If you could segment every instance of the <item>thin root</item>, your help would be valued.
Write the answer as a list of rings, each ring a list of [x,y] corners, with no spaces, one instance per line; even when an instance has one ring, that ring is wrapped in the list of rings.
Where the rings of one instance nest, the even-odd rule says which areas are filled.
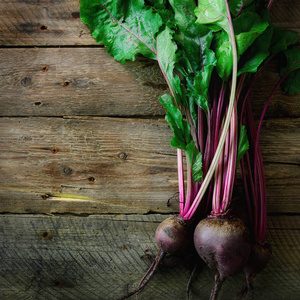
[[[122,297],[117,299],[118,300],[124,300],[132,296],[132,295],[136,295],[136,299],[138,299],[138,294],[144,289],[146,285],[150,280],[158,269],[158,267],[163,258],[165,254],[161,249],[159,249],[158,253],[153,262],[149,268],[146,273],[141,280],[137,288],[126,295]]]
[[[213,289],[212,288],[211,294],[209,300],[217,300],[218,295],[220,290],[221,290],[222,285],[225,279],[226,278],[222,278],[222,275],[221,277],[218,271],[215,276],[215,283]]]
[[[253,280],[255,276],[255,274],[250,275],[252,276],[245,276],[245,281],[241,290],[238,294],[235,300],[240,300],[246,297],[247,293],[249,292],[251,293],[250,298],[250,299],[254,299],[254,289]]]
[[[190,298],[190,289],[191,283],[195,273],[198,266],[198,260],[194,267],[191,274],[188,282],[186,288],[186,299],[189,300]]]

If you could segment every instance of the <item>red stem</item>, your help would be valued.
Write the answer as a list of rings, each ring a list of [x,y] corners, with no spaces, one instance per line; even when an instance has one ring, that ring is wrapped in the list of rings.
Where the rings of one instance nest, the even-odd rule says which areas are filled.
[[[233,189],[235,177],[236,164],[237,150],[237,108],[235,103],[230,126],[230,147],[228,161],[228,165],[226,179],[225,186],[223,194],[222,207],[221,212],[226,212],[228,209],[231,202],[231,200]]]
[[[184,177],[183,160],[182,151],[181,149],[177,149],[177,153],[178,171],[178,175],[179,193],[179,202],[180,214],[183,215],[184,206],[185,202],[185,194]]]

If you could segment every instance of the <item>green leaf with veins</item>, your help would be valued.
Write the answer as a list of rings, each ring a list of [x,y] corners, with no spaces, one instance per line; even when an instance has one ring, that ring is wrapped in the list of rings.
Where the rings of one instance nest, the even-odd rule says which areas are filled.
[[[215,53],[217,60],[216,70],[219,76],[222,80],[227,81],[229,78],[232,71],[233,60],[232,51],[232,47],[228,34],[224,31],[222,31],[215,34],[215,43],[214,45]]]
[[[252,12],[246,11],[238,17],[233,20],[238,56],[238,60],[261,34],[265,31],[269,24],[263,21],[262,21],[258,14]],[[216,69],[220,77],[224,80],[228,80],[232,70],[232,48],[231,43],[229,37],[226,32],[222,31],[217,33],[216,32],[215,47],[215,51],[217,59],[218,60]]]
[[[244,9],[250,5],[255,1],[253,0],[230,0],[229,2],[229,6],[231,13],[235,16],[243,9]]]
[[[283,30],[272,25],[273,29],[273,33],[270,50],[271,54],[274,54],[287,50],[289,46],[294,45],[298,42],[299,38],[299,34],[297,32],[291,31]]]
[[[203,110],[204,110],[206,113],[209,107],[209,86],[214,65],[213,64],[211,65],[205,66],[203,72],[199,72],[197,76],[194,78],[193,87],[189,88],[190,94],[194,100],[197,105]]]
[[[172,95],[178,104],[181,104],[182,93],[180,85],[180,80],[178,76],[174,74],[174,68],[177,58],[176,54],[177,48],[177,44],[173,41],[173,37],[174,31],[167,27],[157,35],[157,46],[156,50],[158,63],[167,82],[171,91]]]
[[[177,25],[180,29],[181,32],[185,27],[186,27],[195,22],[196,18],[195,13],[194,15],[195,6],[194,1],[190,0],[169,0],[169,2],[172,7],[175,14],[175,20]]]
[[[192,168],[193,182],[201,182],[202,180],[203,175],[202,166],[202,156],[198,149],[197,149],[196,145],[194,141],[193,141],[187,145],[186,148],[186,152],[192,165]]]
[[[245,53],[241,59],[240,62],[240,66],[238,71],[238,75],[248,72],[254,73],[257,72],[258,67],[268,58],[270,54],[269,50],[273,33],[273,29],[270,25],[262,35],[257,38],[252,45]]]
[[[211,57],[215,57],[213,51],[209,49],[211,45],[213,38],[213,32],[206,27],[200,24],[191,23],[191,24],[183,29],[181,35],[175,37],[182,47],[184,55],[189,60],[190,71],[196,74],[199,72],[204,72],[203,67],[212,63],[210,61],[216,59]]]
[[[218,31],[222,29],[225,30],[230,36],[230,31],[226,6],[226,4],[224,0],[203,0],[199,1],[198,6],[195,10],[195,14],[197,18],[196,23],[203,24],[207,24],[209,28],[210,28],[215,31]]]
[[[268,23],[261,20],[260,16],[258,14],[246,11],[245,13],[241,14],[238,18],[234,19],[233,24],[236,37],[236,41],[237,45],[238,55],[241,56],[252,44],[266,29],[268,27]]]
[[[190,159],[192,163],[193,182],[198,182],[202,180],[202,158],[201,154],[197,148],[195,143],[192,138],[191,133],[191,128],[187,121],[183,119],[181,112],[173,103],[172,97],[168,95],[163,95],[160,99],[160,101],[167,111],[165,119],[168,123],[172,130],[174,135],[171,141],[171,146],[180,149],[185,150]]]
[[[82,21],[86,23],[90,28],[91,33],[98,43],[103,43],[107,48],[108,53],[112,55],[115,59],[124,63],[127,60],[135,60],[136,54],[140,53],[149,58],[156,59],[156,44],[155,35],[159,32],[160,28],[163,24],[162,20],[159,14],[154,14],[152,8],[145,8],[143,0],[120,1],[108,0],[82,0],[81,3],[80,13]]]
[[[183,118],[181,111],[175,106],[173,102],[173,98],[171,96],[164,94],[160,99],[161,104],[166,108],[167,112],[166,116],[165,118],[171,128],[173,132],[174,136],[171,141],[171,145],[176,148],[186,150],[186,146],[192,141],[191,133],[191,129],[189,124]]]
[[[203,25],[192,23],[182,30],[182,34],[176,37],[177,42],[181,45],[182,50],[180,53],[180,58],[176,66],[177,70],[183,74],[186,82],[186,87],[188,91],[188,104],[189,110],[196,127],[197,119],[197,115],[195,105],[195,103],[205,111],[207,111],[209,105],[208,92],[210,84],[211,75],[214,67],[216,64],[216,58],[214,52],[210,48],[213,38],[213,32]]]

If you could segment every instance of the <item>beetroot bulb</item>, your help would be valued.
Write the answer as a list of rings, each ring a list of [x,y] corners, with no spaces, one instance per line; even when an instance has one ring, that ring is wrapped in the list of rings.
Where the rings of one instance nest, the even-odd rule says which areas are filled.
[[[158,98],[167,113],[165,119],[173,133],[171,140],[171,146],[177,149],[179,197],[179,215],[168,218],[157,227],[155,235],[158,252],[151,265],[139,283],[136,289],[120,299],[124,299],[140,293],[158,269],[161,263],[178,254],[184,258],[193,245],[192,240],[198,253],[216,273],[215,284],[211,294],[211,299],[216,299],[222,284],[227,276],[232,276],[244,269],[249,286],[263,260],[268,261],[265,244],[266,222],[266,207],[262,166],[258,143],[258,133],[256,134],[248,114],[248,101],[238,103],[240,96],[244,96],[252,73],[262,65],[255,53],[262,43],[256,40],[268,28],[267,17],[256,1],[240,5],[239,1],[233,1],[229,7],[228,0],[214,1],[171,1],[81,0],[80,17],[90,28],[92,34],[98,43],[104,44],[108,53],[120,62],[133,61],[140,55],[156,62],[170,92]],[[231,214],[231,205],[236,176],[236,168],[239,160],[247,198],[247,210],[249,214],[250,233],[242,221]],[[250,160],[244,158],[248,145],[246,127],[250,134],[251,154]],[[244,110],[241,114],[239,127],[237,111],[238,104],[243,105]],[[156,155],[161,154],[159,149],[152,149]],[[210,213],[209,217],[196,224]],[[187,165],[184,170],[183,163],[184,159]],[[145,68],[153,64],[145,64]],[[134,138],[132,146],[137,142]],[[270,34],[272,30],[265,33]]]
[[[158,245],[163,253],[175,253],[182,252],[186,249],[189,244],[191,240],[191,233],[189,229],[186,221],[179,215],[177,216],[170,217],[166,219],[157,227],[155,235],[156,241]]]
[[[196,250],[200,256],[210,268],[216,270],[215,281],[215,285],[211,293],[210,299],[217,299],[221,286],[226,277],[235,275],[242,271],[249,257],[251,249],[250,234],[247,228],[239,218],[231,216],[209,216],[209,217],[199,222],[194,232],[194,243]]]
[[[232,276],[241,272],[247,263],[251,250],[251,245],[250,232],[242,220],[235,216],[231,215],[231,206],[233,191],[235,186],[237,158],[239,153],[238,136],[237,130],[238,126],[237,101],[239,94],[238,91],[235,95],[235,99],[228,132],[227,132],[223,149],[218,161],[214,174],[212,201],[212,212],[207,218],[200,221],[197,226],[194,232],[194,245],[197,252],[201,258],[205,261],[208,266],[216,271],[214,285],[211,292],[210,300],[217,299],[223,283],[228,276]],[[227,94],[222,94],[223,99],[219,96],[219,101],[215,101],[216,112],[225,110],[228,114],[229,108],[230,98],[227,103],[224,98]],[[219,143],[220,132],[224,126],[224,118],[223,121],[215,125],[213,134],[215,138],[212,148]],[[234,46],[233,29],[230,24],[233,49],[236,50]],[[243,76],[240,80],[237,90],[243,85]],[[234,54],[234,65],[237,62]],[[231,99],[233,89],[231,86],[231,92],[230,97]],[[223,102],[226,106],[222,109]],[[215,151],[214,147],[211,152]]]

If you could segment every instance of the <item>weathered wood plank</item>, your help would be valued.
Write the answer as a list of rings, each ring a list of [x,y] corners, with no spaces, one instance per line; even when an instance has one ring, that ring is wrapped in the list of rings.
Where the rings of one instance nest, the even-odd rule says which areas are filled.
[[[80,21],[79,14],[80,1],[76,0],[45,1],[23,0],[2,0],[0,3],[0,13],[1,17],[0,22],[1,33],[0,38],[0,45],[14,46],[31,45],[35,46],[46,45],[95,45],[96,43],[91,36],[88,28]],[[275,1],[271,12],[271,16],[274,24],[285,29],[294,30],[299,32],[300,24],[299,25],[300,13],[299,2],[291,0]]]
[[[75,194],[78,198],[87,196],[91,198],[110,202],[111,204],[132,206],[135,211],[137,206],[158,211],[172,211],[172,208],[166,207],[166,201],[176,193],[175,188],[176,164],[175,151],[169,147],[170,130],[164,120],[118,119],[107,118],[95,119],[30,118],[1,118],[1,150],[3,148],[1,165],[2,173],[1,178],[2,186],[24,189],[29,192],[40,192],[53,194],[62,198],[71,197]],[[34,209],[33,203],[27,205]],[[74,208],[77,204],[70,202]]]
[[[296,2],[291,0],[281,0],[277,1],[274,1],[272,5],[271,11],[271,19],[274,24],[280,28],[300,32],[300,4],[298,0],[296,4]]]
[[[159,96],[169,92],[167,86],[156,63],[146,59],[141,58],[134,62],[129,62],[123,65],[109,56],[104,48],[87,48],[43,49],[0,49],[0,55],[6,58],[0,61],[0,89],[1,93],[0,116],[53,116],[76,115],[105,116],[147,116],[164,115],[165,111],[158,101]],[[254,86],[251,97],[255,117],[258,118],[268,97],[279,78],[275,62],[267,68]],[[279,90],[275,95],[269,106],[266,117],[300,117],[299,95],[288,95]]]
[[[115,299],[123,295],[137,285],[143,274],[151,264],[151,260],[146,254],[155,256],[157,249],[154,240],[155,229],[160,221],[165,217],[160,215],[136,216],[96,216],[84,218],[60,216],[49,217],[41,216],[2,216],[0,218],[0,260],[0,290],[2,299],[99,299],[104,300]],[[270,264],[255,280],[255,300],[266,299],[280,300],[284,298],[292,300],[297,300],[300,292],[299,282],[300,278],[299,270],[300,266],[300,216],[278,216],[269,218],[268,240],[272,246],[273,254]],[[144,300],[149,299],[186,299],[185,289],[193,263],[172,268],[162,267],[139,297]],[[213,272],[201,264],[191,285],[192,299],[208,299],[213,280]],[[221,292],[220,299],[233,299],[243,283],[243,276],[241,275],[226,280]]]
[[[81,48],[51,49],[0,49],[0,55],[6,59],[0,61],[0,89],[1,93],[0,116],[54,116],[73,115],[126,116],[144,115],[151,116],[164,114],[164,109],[157,99],[169,90],[167,85],[162,77],[158,68],[155,63],[145,59],[141,59],[137,62],[129,62],[125,65],[117,62],[102,48]]]
[[[4,0],[0,2],[0,13],[1,17],[0,22],[1,33],[0,38],[0,45],[15,46],[30,46],[77,45],[96,44],[94,40],[90,34],[87,26],[81,22],[79,13],[80,1],[76,0],[48,1],[20,0]]]
[[[144,213],[149,211],[162,212],[173,212],[178,210],[178,202],[174,200],[167,206],[168,199],[177,197],[177,176],[176,151],[170,147],[171,131],[164,120],[103,118],[0,118],[0,137],[1,167],[0,178],[1,194],[0,211],[5,212],[37,212],[52,213],[56,212],[91,213],[130,213]],[[299,119],[272,119],[265,121],[261,137],[263,158],[266,162],[266,176],[268,191],[270,212],[300,212],[299,189],[300,170],[299,165]]]

